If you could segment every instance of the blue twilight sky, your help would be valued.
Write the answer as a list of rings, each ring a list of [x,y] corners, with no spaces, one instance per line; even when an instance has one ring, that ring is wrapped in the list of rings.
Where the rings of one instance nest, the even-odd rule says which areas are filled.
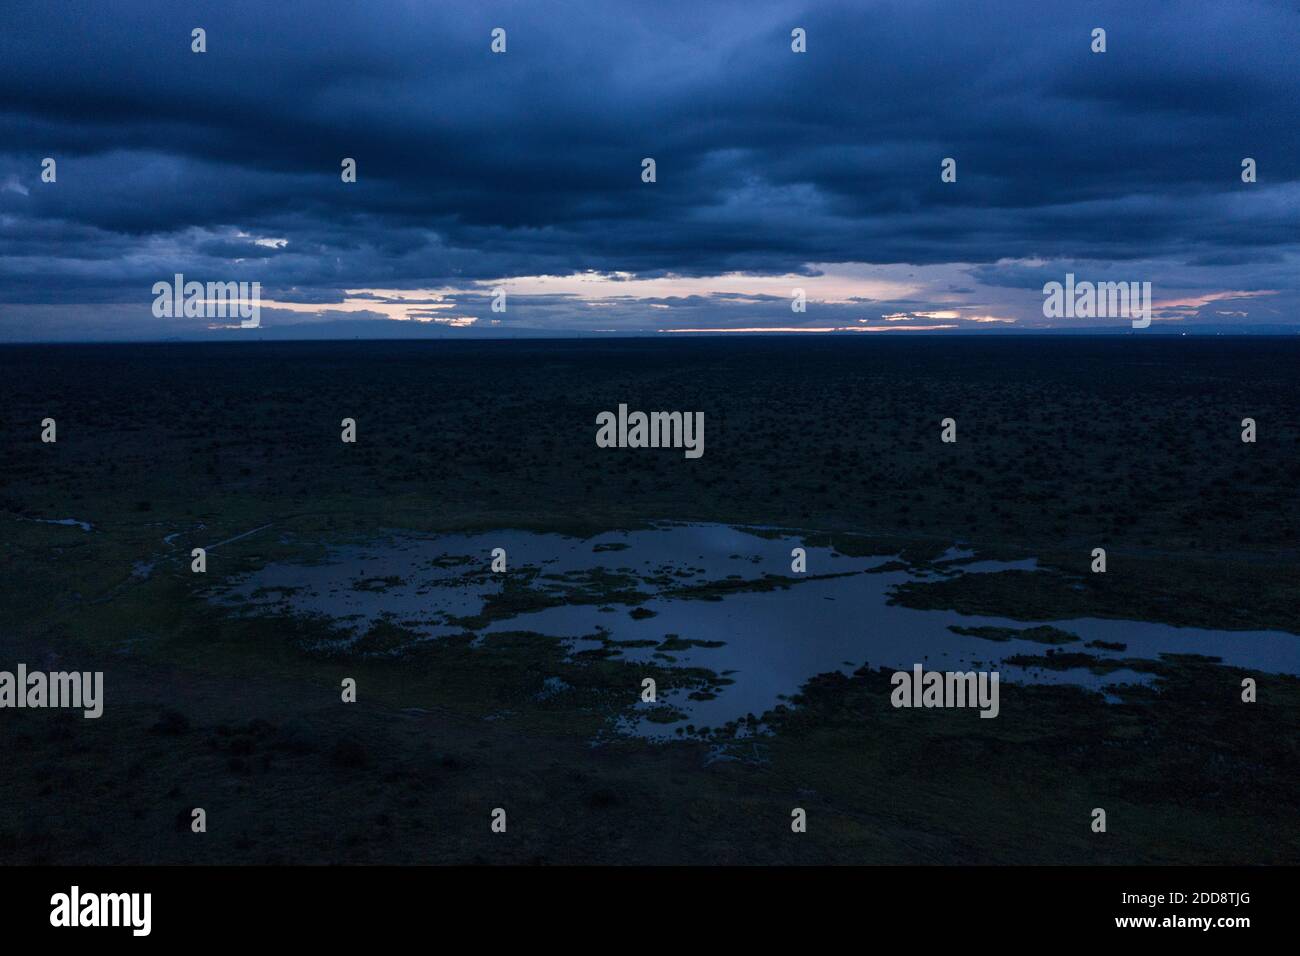
[[[991,330],[1128,325],[1127,320],[1044,319],[1042,285],[1074,273],[1079,280],[1151,281],[1155,329],[1300,327],[1300,0],[835,2],[544,0],[266,0],[5,2],[0,40],[0,341],[265,335],[472,335],[720,329]],[[252,333],[209,318],[155,318],[152,285],[179,272],[188,280],[261,282],[262,330]],[[342,158],[356,158],[357,183],[341,182]],[[957,182],[940,182],[943,158],[956,159]],[[206,30],[207,53],[191,52],[193,28]],[[1242,182],[1243,158],[1256,160],[1258,182]],[[642,182],[643,158],[655,158],[657,182]],[[807,53],[791,51],[793,29],[805,29]],[[42,182],[43,158],[56,159],[57,181]],[[1095,27],[1106,29],[1106,53],[1091,52]],[[495,27],[506,30],[506,52],[490,50]],[[506,289],[505,312],[491,311],[494,288]],[[791,311],[793,289],[806,293],[806,312]]]

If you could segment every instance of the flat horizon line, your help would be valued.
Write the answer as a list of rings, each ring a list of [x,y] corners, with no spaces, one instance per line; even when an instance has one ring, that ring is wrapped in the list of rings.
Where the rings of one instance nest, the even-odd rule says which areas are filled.
[[[372,335],[306,336],[261,336],[233,335],[226,337],[111,338],[0,340],[1,347],[116,345],[198,345],[372,342],[377,343],[421,342],[460,342],[576,341],[593,342],[610,339],[629,340],[757,339],[762,338],[817,339],[840,337],[864,340],[901,337],[892,335],[867,335],[849,330],[815,331],[774,330],[769,332],[752,330],[731,331],[725,330],[694,330],[670,337],[661,332],[589,333],[532,331],[516,335],[501,333],[487,335],[461,334],[393,336]],[[1286,339],[1300,336],[1300,326],[1285,332],[1286,326],[1269,326],[1254,330],[1232,330],[1216,327],[1170,329],[1162,331],[1100,328],[1076,329],[965,330],[912,330],[904,338],[1044,338],[1068,336],[1087,338],[1144,337],[1174,338],[1193,337],[1201,338]]]

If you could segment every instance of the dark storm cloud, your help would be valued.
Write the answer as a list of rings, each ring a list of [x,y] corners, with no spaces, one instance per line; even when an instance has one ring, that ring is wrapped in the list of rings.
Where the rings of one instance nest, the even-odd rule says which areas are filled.
[[[735,272],[815,274],[809,263],[978,263],[985,285],[1030,288],[1043,270],[995,268],[998,259],[1157,260],[1221,267],[1285,262],[1297,249],[1300,84],[1293,64],[1300,12],[1294,3],[708,3],[487,3],[221,2],[51,3],[9,0],[0,47],[0,302],[126,302],[163,276],[262,281],[267,296],[328,303],[349,288],[427,288],[514,276],[617,270],[647,277]],[[39,182],[41,157],[58,158],[58,185]],[[1259,160],[1260,183],[1240,183],[1242,156]],[[958,158],[958,183],[939,182],[942,157]],[[790,53],[791,28],[808,30],[808,54]],[[342,157],[357,158],[359,182],[339,182]],[[190,30],[207,29],[208,53],[190,53]],[[1107,29],[1108,53],[1090,53],[1089,32]],[[492,55],[489,32],[508,30],[508,53]],[[640,182],[640,161],[655,157],[659,182]]]

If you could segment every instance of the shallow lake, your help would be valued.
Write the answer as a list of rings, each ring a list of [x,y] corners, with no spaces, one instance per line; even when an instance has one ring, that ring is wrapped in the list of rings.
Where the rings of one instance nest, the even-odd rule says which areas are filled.
[[[622,659],[705,669],[730,678],[712,699],[691,699],[685,691],[659,697],[687,715],[677,723],[658,723],[634,716],[623,721],[619,729],[647,736],[672,736],[681,726],[714,727],[771,709],[817,674],[869,666],[909,670],[915,662],[935,670],[999,670],[1003,681],[1073,684],[1104,691],[1108,685],[1149,682],[1153,676],[1124,668],[1100,675],[1089,669],[1028,669],[1004,663],[1009,656],[1044,654],[1045,644],[1014,638],[999,642],[953,632],[949,626],[1027,628],[1046,623],[1081,638],[1058,649],[1106,658],[1154,658],[1167,653],[1207,655],[1264,672],[1300,673],[1300,637],[1282,632],[1180,628],[1151,622],[1088,618],[1031,622],[889,605],[890,593],[901,583],[1014,569],[1036,570],[1036,561],[973,561],[971,553],[954,549],[925,567],[901,566],[896,557],[849,557],[829,547],[808,547],[799,535],[720,525],[666,524],[645,530],[615,531],[586,539],[513,530],[427,537],[395,533],[366,545],[334,548],[323,563],[273,564],[229,582],[216,599],[245,607],[325,615],[359,635],[381,618],[404,626],[426,640],[467,631],[462,619],[479,615],[510,574],[531,578],[530,587],[559,599],[582,592],[582,599],[498,618],[474,630],[481,636],[503,631],[531,631],[557,638],[573,651],[610,646],[608,640],[654,643],[617,648]],[[689,599],[675,592],[720,581],[743,587],[716,600]],[[614,581],[647,597],[636,602],[591,598],[596,584],[616,594]],[[494,548],[506,549],[508,572],[494,575],[489,568]],[[791,573],[791,549],[807,548],[807,573]],[[1090,641],[1124,644],[1124,651],[1083,646]],[[664,647],[667,634],[682,639]],[[782,586],[764,589],[775,576]]]

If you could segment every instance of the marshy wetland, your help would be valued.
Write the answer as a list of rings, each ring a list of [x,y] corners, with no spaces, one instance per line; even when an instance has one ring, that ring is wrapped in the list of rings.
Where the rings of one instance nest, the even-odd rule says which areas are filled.
[[[497,634],[517,632],[559,640],[569,661],[600,657],[686,670],[699,677],[698,687],[682,687],[649,706],[631,693],[617,730],[655,738],[724,728],[731,733],[756,730],[758,717],[795,695],[807,680],[822,674],[851,672],[868,665],[908,670],[917,661],[951,670],[997,669],[1003,681],[1064,684],[1102,690],[1121,683],[1150,683],[1154,674],[1134,670],[1124,662],[1190,654],[1271,673],[1300,674],[1300,641],[1281,631],[1222,631],[1100,618],[1031,623],[910,607],[895,601],[898,586],[969,575],[1037,570],[1035,560],[987,561],[957,548],[915,565],[897,556],[845,555],[831,546],[809,547],[806,535],[705,524],[659,524],[646,529],[610,532],[585,538],[511,530],[429,537],[393,534],[365,545],[331,549],[323,562],[270,564],[227,583],[216,600],[250,614],[301,615],[320,622],[329,634],[308,649],[319,653],[402,659],[438,637],[471,635],[475,646]],[[872,550],[870,537],[840,534],[850,552]],[[487,558],[499,547],[514,567],[494,574]],[[794,549],[801,549],[810,568],[792,571]],[[557,678],[540,693],[561,694],[570,686]],[[1068,666],[1030,663],[1059,653]]]
[[[1121,338],[1008,340],[253,344],[249,345],[1,348],[4,659],[105,671],[105,715],[93,722],[44,711],[1,719],[0,860],[19,862],[1295,862],[1300,859],[1300,656],[1297,345],[1293,340],[1212,342]],[[942,669],[997,668],[1005,681],[997,720],[958,710],[906,711],[889,706],[889,673],[917,662]],[[596,413],[618,405],[704,410],[708,453],[689,462],[673,449],[598,449]],[[209,833],[199,842],[183,823],[194,805],[208,809]],[[1259,443],[1243,445],[1237,425],[1248,414],[1261,423]],[[489,810],[509,808],[509,835],[489,833]],[[942,446],[938,422],[957,418],[960,442]],[[358,420],[358,444],[339,443],[340,418]],[[1108,573],[1089,573],[1091,548],[1107,547]],[[1089,812],[1106,806],[1110,832],[1090,833]],[[57,418],[59,443],[41,445],[38,425]],[[794,806],[809,810],[808,833],[790,834]],[[206,573],[190,572],[191,548],[208,549]],[[357,680],[358,703],[340,703],[343,678]],[[1258,682],[1257,703],[1239,699],[1245,677]],[[657,681],[657,703],[639,700],[645,677]],[[807,571],[791,571],[792,548],[807,550]],[[496,547],[508,555],[504,575],[489,568]]]

